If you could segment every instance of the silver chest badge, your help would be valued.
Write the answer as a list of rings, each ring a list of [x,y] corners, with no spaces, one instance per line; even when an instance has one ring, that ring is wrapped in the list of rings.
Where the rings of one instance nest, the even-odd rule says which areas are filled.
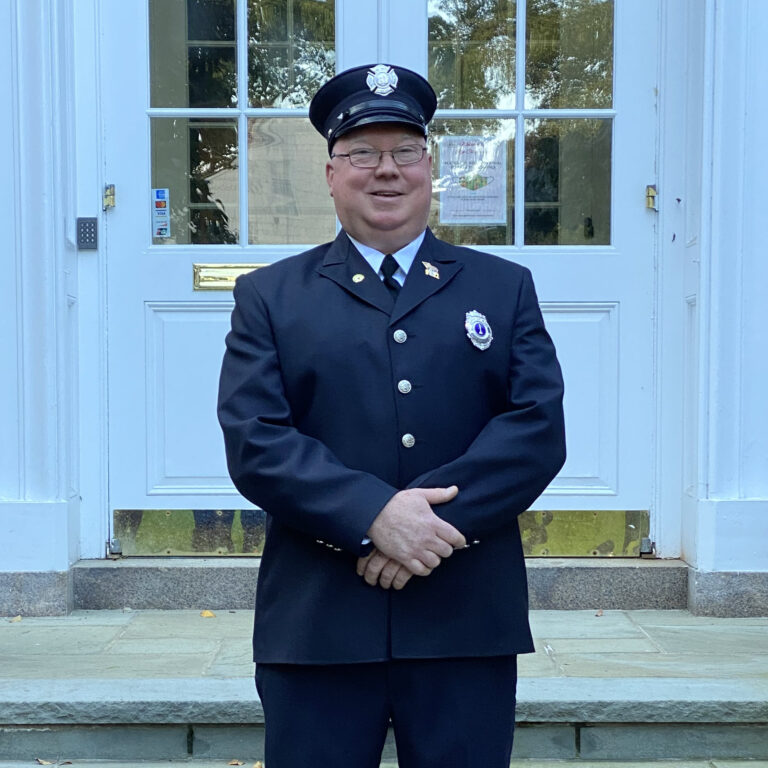
[[[398,83],[398,78],[394,70],[388,66],[381,63],[370,68],[366,80],[367,85],[372,92],[381,96],[387,96],[394,92]]]
[[[467,332],[467,336],[475,347],[483,351],[489,348],[493,338],[492,330],[485,316],[476,310],[471,310],[466,313],[465,328]]]

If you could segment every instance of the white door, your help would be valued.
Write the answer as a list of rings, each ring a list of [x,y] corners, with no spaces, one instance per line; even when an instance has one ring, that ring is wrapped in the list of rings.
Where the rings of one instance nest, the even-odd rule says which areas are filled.
[[[395,0],[148,0],[102,4],[106,176],[116,189],[116,206],[107,216],[109,351],[110,502],[126,552],[254,551],[255,514],[227,512],[250,508],[228,481],[215,407],[218,372],[232,302],[226,281],[246,265],[267,263],[333,238],[337,227],[324,179],[325,147],[305,116],[310,95],[334,70],[383,59],[428,73],[440,99],[432,137],[436,181],[431,227],[444,239],[479,246],[530,266],[565,371],[569,457],[564,469],[535,507],[541,510],[649,510],[651,497],[653,400],[653,221],[645,207],[645,185],[651,182],[654,165],[654,81],[645,62],[655,60],[656,3],[597,0]],[[203,534],[237,527],[235,540]],[[187,538],[169,544],[162,531]]]

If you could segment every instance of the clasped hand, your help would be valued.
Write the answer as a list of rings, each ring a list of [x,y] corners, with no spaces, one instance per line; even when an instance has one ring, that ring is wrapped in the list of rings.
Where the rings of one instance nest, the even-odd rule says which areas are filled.
[[[464,547],[466,543],[464,536],[452,525],[443,520],[433,512],[432,507],[452,500],[459,493],[456,485],[448,488],[418,488],[401,491],[394,495],[371,524],[368,534],[375,548],[369,555],[357,560],[357,572],[369,584],[389,588],[402,589],[413,575],[427,576],[456,549]]]

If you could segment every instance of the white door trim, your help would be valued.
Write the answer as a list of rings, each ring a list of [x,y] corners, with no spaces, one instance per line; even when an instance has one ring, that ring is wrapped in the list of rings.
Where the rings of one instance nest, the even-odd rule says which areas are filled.
[[[108,496],[108,416],[106,218],[109,214],[101,211],[101,191],[104,185],[104,122],[102,108],[104,89],[119,87],[120,68],[115,62],[109,70],[104,64],[111,59],[100,49],[103,35],[100,0],[79,0],[73,4],[73,30],[77,44],[72,53],[75,81],[79,84],[74,99],[76,191],[78,216],[94,216],[98,219],[99,250],[80,252],[78,260],[78,356],[79,464],[81,505],[80,526],[80,557],[84,559],[103,558],[109,533]]]

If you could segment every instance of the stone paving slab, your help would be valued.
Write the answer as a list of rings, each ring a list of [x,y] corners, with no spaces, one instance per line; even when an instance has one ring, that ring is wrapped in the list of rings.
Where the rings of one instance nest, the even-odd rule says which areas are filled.
[[[741,758],[758,758],[765,759],[768,755],[768,725],[748,725],[726,726],[691,724],[684,729],[671,725],[657,725],[652,727],[632,725],[587,727],[580,730],[580,757],[588,759],[605,759],[617,754],[631,754],[638,759],[662,759],[668,755],[685,755],[695,758],[726,758],[731,755],[737,755]]]
[[[586,651],[592,654],[651,653],[659,654],[660,647],[648,637],[603,637],[593,638],[587,643],[580,637],[565,638],[545,637],[540,638],[536,650],[552,656],[563,654],[580,654]]]
[[[746,656],[763,655],[768,654],[768,626],[705,626],[686,627],[676,626],[659,627],[647,626],[643,628],[650,638],[664,653],[681,653],[697,655],[709,655],[721,653],[725,655]]]
[[[563,760],[512,759],[509,768],[768,768],[768,761],[758,760],[666,760],[662,761],[648,760],[625,761]],[[220,759],[199,759],[164,761],[123,761],[101,760],[76,760],[66,762],[74,768],[228,768],[230,760]],[[32,759],[23,761],[0,761],[0,768],[38,768],[39,764]],[[397,768],[396,762],[388,761],[381,763],[380,768]],[[254,763],[245,761],[242,768],[254,768]],[[51,768],[57,768],[55,761]]]
[[[532,632],[536,637],[549,639],[560,638],[578,638],[582,640],[612,638],[644,638],[645,634],[639,625],[632,620],[627,611],[606,611],[599,615],[594,611],[541,611],[531,613],[530,617]]]
[[[184,678],[193,675],[205,676],[211,664],[211,657],[207,654],[155,654],[151,653],[123,655],[114,653],[94,655],[80,655],[58,654],[46,658],[39,655],[7,654],[0,652],[4,669],[0,673],[0,680],[56,680],[67,679],[86,682],[91,679],[108,678],[117,681],[117,685],[129,685],[126,681],[130,681],[174,676]]]
[[[169,727],[141,726],[95,726],[27,728],[5,728],[0,725],[0,756],[15,759],[29,758],[31,764],[37,757],[54,762],[67,760],[67,756],[94,755],[104,759],[124,759],[128,756],[135,760],[150,759],[175,759],[186,756],[188,752],[188,728],[182,724]]]
[[[626,612],[631,620],[639,626],[643,627],[658,626],[694,626],[698,627],[709,626],[730,626],[736,628],[748,626],[762,626],[768,628],[768,617],[739,617],[731,618],[700,616],[694,615],[686,610],[633,610]]]
[[[766,678],[765,658],[742,656],[724,656],[720,664],[703,665],[700,657],[692,654],[573,653],[569,654],[555,654],[554,661],[561,675],[577,678],[611,678],[617,680],[624,678],[654,678],[673,677],[691,679],[697,679],[705,675],[709,677],[735,681],[741,679]]]

